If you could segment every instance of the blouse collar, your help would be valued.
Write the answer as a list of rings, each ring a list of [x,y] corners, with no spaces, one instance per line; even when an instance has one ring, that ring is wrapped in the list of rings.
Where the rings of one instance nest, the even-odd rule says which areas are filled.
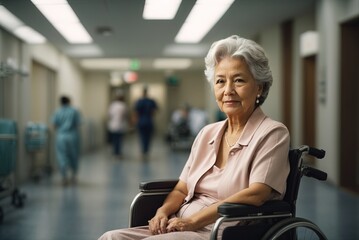
[[[263,121],[267,116],[265,115],[260,107],[257,107],[253,112],[247,122],[243,130],[242,134],[236,143],[235,146],[247,146],[253,137],[256,131]],[[228,119],[227,119],[219,123],[223,126],[220,126],[213,136],[213,137],[209,142],[209,144],[213,144],[220,139],[221,139],[227,127],[228,123]]]

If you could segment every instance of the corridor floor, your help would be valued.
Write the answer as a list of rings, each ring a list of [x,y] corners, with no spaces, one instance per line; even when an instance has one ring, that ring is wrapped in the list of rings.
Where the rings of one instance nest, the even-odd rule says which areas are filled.
[[[26,194],[25,206],[21,209],[15,209],[8,204],[9,200],[3,199],[0,203],[5,211],[4,221],[0,226],[0,240],[95,240],[105,231],[128,226],[128,219],[129,207],[133,197],[137,194],[139,182],[143,180],[158,179],[172,179],[177,178],[188,156],[188,151],[171,151],[162,139],[157,138],[153,144],[151,153],[147,161],[142,160],[135,135],[126,138],[124,160],[113,159],[108,148],[96,151],[83,155],[80,164],[80,171],[77,185],[64,188],[61,184],[61,180],[57,172],[49,178],[44,178],[37,182],[29,182],[20,186],[20,190]],[[340,240],[359,239],[359,196],[336,188],[327,182],[320,182],[313,179],[303,178],[297,206],[297,216],[307,218],[318,224],[329,239]]]

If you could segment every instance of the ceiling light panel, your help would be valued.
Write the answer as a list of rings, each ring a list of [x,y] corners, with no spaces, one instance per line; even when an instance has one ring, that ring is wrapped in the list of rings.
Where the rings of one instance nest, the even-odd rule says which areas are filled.
[[[177,12],[182,0],[146,0],[145,3],[143,14],[143,18],[147,20],[169,20],[174,18]]]
[[[131,60],[129,59],[123,59],[113,58],[115,59],[107,58],[99,58],[97,59],[85,59],[80,62],[80,65],[84,68],[91,70],[126,70],[130,69],[131,64]]]
[[[174,56],[181,57],[201,57],[205,56],[209,48],[209,46],[208,45],[200,44],[172,44],[165,47],[163,53],[165,56],[172,57],[170,56],[176,57]]]
[[[32,44],[37,43],[35,44],[47,42],[46,41],[46,39],[40,34],[31,28],[27,26],[23,25],[25,26],[17,27],[19,28],[15,29],[13,33],[18,37],[28,43]]]
[[[87,44],[75,45],[74,44],[64,47],[64,53],[65,53],[69,56],[79,58],[97,58],[105,56],[102,50],[98,45],[94,44]]]
[[[75,13],[70,6],[66,0],[31,0],[38,9],[69,43],[76,44],[92,43],[92,38],[83,26]]]
[[[159,69],[186,69],[190,67],[192,63],[193,62],[189,59],[174,59],[170,58],[168,59],[164,58],[162,59],[158,59],[154,60],[153,65],[154,68]]]
[[[229,8],[235,0],[197,0],[197,1],[191,11],[178,33],[175,38],[175,41],[179,43],[196,43],[200,42],[203,38],[221,18]]]
[[[0,5],[0,24],[5,28],[11,31],[13,29],[15,29],[19,27],[20,26],[24,25],[21,21],[5,8],[4,6]]]
[[[27,26],[20,20],[3,6],[1,4],[0,6],[0,25],[7,29],[7,30],[11,32],[16,36],[21,39],[25,42],[31,44],[40,44],[46,42],[46,39],[40,34],[38,32]]]

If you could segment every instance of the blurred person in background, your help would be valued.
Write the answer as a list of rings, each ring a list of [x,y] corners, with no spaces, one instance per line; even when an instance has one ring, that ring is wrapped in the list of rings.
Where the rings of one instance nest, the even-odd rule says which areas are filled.
[[[154,133],[154,117],[155,113],[158,109],[157,103],[153,99],[149,98],[148,93],[148,87],[143,87],[142,97],[136,101],[135,106],[135,116],[136,126],[139,134],[142,154],[143,159],[145,160],[147,159],[150,148],[151,141]]]
[[[110,134],[110,141],[112,146],[112,150],[113,154],[116,158],[121,159],[122,157],[122,148],[123,138],[126,130],[128,126],[128,110],[126,105],[124,101],[124,97],[122,93],[118,93],[116,97],[109,107],[108,112],[108,130]]]
[[[54,114],[52,120],[54,126],[56,131],[56,143],[55,147],[57,160],[59,165],[62,177],[62,182],[65,187],[69,183],[76,183],[79,164],[80,142],[80,133],[79,129],[81,121],[80,111],[71,106],[70,98],[66,96],[61,96],[60,101],[61,106]],[[68,176],[68,172],[69,168],[71,171],[71,178],[69,182]]]

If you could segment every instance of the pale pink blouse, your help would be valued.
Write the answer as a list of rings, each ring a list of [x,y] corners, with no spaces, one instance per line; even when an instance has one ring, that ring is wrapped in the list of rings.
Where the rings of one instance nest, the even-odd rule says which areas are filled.
[[[194,141],[189,158],[180,176],[180,180],[187,183],[187,187],[189,192],[182,207],[186,208],[187,203],[191,200],[191,205],[194,201],[207,206],[220,199],[224,199],[248,187],[252,183],[258,182],[266,184],[275,190],[277,194],[272,195],[272,199],[282,199],[285,193],[286,181],[289,171],[288,153],[289,149],[289,133],[286,127],[281,123],[273,120],[264,115],[261,109],[257,108],[250,117],[245,127],[241,136],[236,143],[230,150],[230,154],[225,168],[221,170],[220,174],[211,175],[209,171],[215,171],[213,167],[215,163],[222,135],[227,125],[227,120],[211,124],[203,128]],[[209,176],[210,180],[203,180]],[[183,209],[178,212],[182,215]]]
[[[223,169],[219,169],[215,164],[212,168],[205,173],[196,186],[195,194],[191,202],[182,206],[180,210],[175,216],[183,218],[189,217],[200,210],[211,205],[212,204],[219,201],[217,190],[219,181],[223,174]]]

